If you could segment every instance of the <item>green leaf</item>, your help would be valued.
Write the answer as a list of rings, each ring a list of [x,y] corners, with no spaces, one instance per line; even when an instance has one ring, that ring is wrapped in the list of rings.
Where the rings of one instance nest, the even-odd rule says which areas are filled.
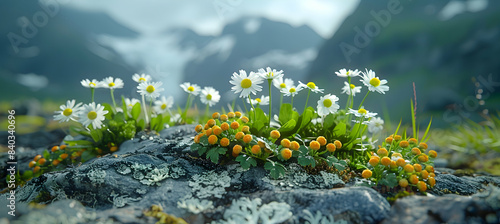
[[[65,140],[67,141],[63,141],[70,146],[82,145],[89,146],[93,145],[93,142],[85,140],[73,140],[69,141]]]
[[[101,129],[91,129],[90,133],[92,138],[96,143],[100,141],[102,138],[103,137],[103,133],[102,133]]]
[[[311,121],[314,115],[314,109],[310,107],[308,107],[303,113],[300,117],[301,117],[301,120],[299,129],[301,129],[308,125]]]
[[[398,182],[395,174],[393,173],[389,173],[378,182],[379,184],[387,186],[391,188],[394,187],[398,186]]]
[[[33,173],[32,170],[28,170],[24,172],[21,176],[22,179],[24,180],[28,180],[32,178],[33,177]]]
[[[218,148],[213,148],[207,151],[206,158],[211,160],[213,163],[217,164],[219,160],[219,155],[222,155],[226,153],[227,149],[228,148],[216,147]]]
[[[132,118],[135,120],[137,120],[141,112],[141,107],[140,103],[136,103],[133,107],[131,111]]]
[[[418,130],[416,126],[416,122],[415,113],[414,107],[413,100],[411,100],[411,110],[412,122],[413,136],[415,139],[419,139],[418,136]]]
[[[316,162],[315,160],[312,156],[308,155],[304,156],[305,155],[299,155],[298,159],[297,160],[299,164],[299,165],[303,166],[307,166],[309,165],[314,168],[316,164]]]
[[[81,161],[84,162],[92,159],[96,157],[90,150],[87,150],[83,152],[81,156]]]
[[[285,169],[283,165],[277,162],[269,162],[269,161],[265,163],[264,168],[269,171],[270,171],[270,174],[273,179],[277,179],[280,177],[285,175]]]
[[[281,107],[279,114],[279,120],[281,124],[285,124],[290,120],[292,119],[292,113],[293,109],[291,104],[284,103],[286,104],[282,104]]]
[[[432,116],[430,120],[430,121],[423,136],[422,137],[421,142],[427,142],[429,140],[430,136],[430,135],[428,136],[432,121]]]
[[[125,98],[122,94],[121,98],[122,100],[122,108],[123,112],[127,118],[129,117],[126,103],[125,102]]]
[[[247,155],[241,154],[243,155],[240,155],[234,160],[240,162],[241,167],[246,170],[247,169],[248,169],[252,166],[257,166],[257,163],[255,159]]]
[[[119,112],[115,114],[113,120],[117,122],[119,124],[123,124],[125,120],[125,115],[121,112]]]
[[[48,159],[49,157],[50,159],[50,154],[48,150],[44,150],[42,154],[44,158]]]
[[[111,120],[114,114],[114,112],[113,108],[110,104],[104,103],[101,105],[105,108],[103,109],[109,112],[105,115],[105,117],[106,119]]]
[[[284,124],[281,128],[277,129],[281,132],[287,132],[291,131],[295,128],[296,124],[296,121],[293,119],[290,120]]]
[[[326,159],[326,161],[329,167],[332,167],[334,163],[338,163],[340,161],[334,156],[328,156]]]
[[[346,132],[347,127],[345,123],[338,123],[335,127],[333,131],[333,133],[335,137],[343,136],[347,133]]]
[[[326,130],[330,130],[335,124],[335,118],[333,114],[330,114],[326,116],[324,120],[323,127]]]
[[[137,126],[138,130],[137,132],[141,131],[145,129],[145,121],[142,119],[137,123],[136,128]]]
[[[151,130],[155,130],[156,131],[159,127],[160,126],[161,126],[162,119],[163,119],[161,114],[156,117],[152,118],[150,122],[150,126]]]

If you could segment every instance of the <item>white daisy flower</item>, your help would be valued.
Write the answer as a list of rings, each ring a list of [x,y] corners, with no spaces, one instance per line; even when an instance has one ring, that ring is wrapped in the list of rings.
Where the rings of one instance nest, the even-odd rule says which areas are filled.
[[[297,87],[301,87],[305,89],[306,88],[310,89],[311,91],[316,93],[320,92],[318,93],[323,93],[323,90],[325,89],[319,89],[314,82],[309,82],[306,84],[303,83],[299,81],[299,86]]]
[[[291,79],[287,78],[283,80],[283,77],[278,77],[273,80],[273,84],[276,88],[280,90],[280,93],[283,90],[291,87],[294,86],[294,81]]]
[[[125,104],[127,108],[128,111],[130,111],[136,103],[140,103],[141,102],[137,99],[133,98],[125,98],[124,101],[125,99]]]
[[[103,87],[100,81],[95,80],[97,79],[92,79],[92,81],[88,79],[84,79],[86,80],[82,80],[81,83],[82,86],[88,88],[99,88]]]
[[[151,81],[151,76],[143,73],[144,74],[138,75],[140,74],[134,74],[132,77],[133,80],[138,83],[146,82]]]
[[[103,106],[99,104],[95,105],[95,102],[92,102],[92,103],[84,105],[81,111],[79,121],[84,127],[88,127],[91,123],[94,129],[100,129],[102,125],[102,121],[105,120],[104,114],[105,115],[109,112],[104,110],[104,106]]]
[[[293,97],[297,95],[303,88],[303,87],[299,85],[300,86],[296,87],[292,85],[293,86],[287,86],[287,88],[281,90],[282,93],[284,93],[284,96],[291,96]]]
[[[269,105],[269,96],[265,96],[263,94],[261,98],[258,98],[252,99],[251,102],[250,101],[249,99],[247,99],[247,103],[250,103],[253,105]]]
[[[259,84],[263,83],[263,81],[260,76],[256,73],[252,72],[247,77],[247,73],[243,70],[239,70],[239,74],[235,72],[231,78],[233,79],[229,81],[229,82],[234,85],[234,86],[230,89],[236,93],[240,93],[240,98],[247,97],[251,93],[255,95],[256,95],[256,92],[261,91],[262,87],[257,84]]]
[[[77,121],[79,112],[80,112],[82,103],[78,103],[76,106],[74,98],[73,100],[68,100],[65,105],[61,105],[60,107],[61,111],[55,111],[54,120],[58,120],[61,124],[63,122],[67,122],[70,120]]]
[[[331,113],[335,113],[340,107],[336,102],[340,99],[337,96],[329,94],[326,95],[321,97],[320,98],[318,101],[317,112],[319,116],[325,116]]]
[[[216,90],[212,87],[206,87],[201,91],[200,98],[200,99],[203,104],[207,104],[211,107],[213,106],[220,101],[220,96],[219,91]]]
[[[180,114],[176,114],[172,116],[171,115],[170,122],[173,123],[178,123],[182,122],[182,118]]]
[[[365,69],[367,73],[363,73],[362,79],[361,80],[364,84],[364,85],[368,87],[369,91],[375,92],[376,91],[384,95],[386,91],[389,91],[389,86],[385,85],[386,83],[387,85],[387,80],[380,80],[376,75],[374,71]]]
[[[119,78],[108,77],[104,79],[103,79],[102,83],[101,81],[103,87],[111,89],[114,89],[123,88],[124,84],[123,80]]]
[[[164,90],[163,88],[159,88],[162,86],[162,82],[142,82],[137,86],[138,90],[137,92],[141,94],[142,95],[149,97],[151,100],[155,99],[160,96],[160,92]]]
[[[355,97],[356,93],[360,93],[362,87],[360,86],[356,86],[353,84],[349,84],[348,82],[344,82],[345,86],[343,87],[342,88],[342,93],[349,95],[352,93],[353,97],[354,95]]]
[[[363,108],[356,110],[349,108],[349,112],[346,113],[350,114],[354,114],[356,117],[360,117],[369,118],[373,117],[377,115],[377,113],[372,113]]]
[[[180,85],[180,87],[186,92],[192,94],[196,96],[200,93],[201,89],[199,85],[188,83],[190,82],[186,82]]]
[[[174,102],[174,98],[171,96],[167,97],[163,96],[160,98],[161,99],[154,102],[154,108],[153,106],[154,111],[158,114],[162,114],[168,111],[173,106]]]
[[[384,120],[379,117],[373,117],[369,122],[368,127],[368,131],[371,133],[376,133],[382,131],[384,127]]]
[[[258,69],[258,75],[264,79],[271,80],[273,80],[277,78],[282,78],[283,76],[284,75],[282,70],[278,71],[276,69],[272,69],[269,67],[267,67],[265,71],[263,68]]]
[[[337,72],[335,72],[338,77],[354,77],[359,76],[360,71],[359,71],[356,69],[355,71],[351,70],[347,70],[344,68],[345,69],[341,69]]]

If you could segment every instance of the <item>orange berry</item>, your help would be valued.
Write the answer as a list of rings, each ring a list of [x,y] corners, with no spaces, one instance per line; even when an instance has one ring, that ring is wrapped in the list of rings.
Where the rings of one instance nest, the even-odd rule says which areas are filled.
[[[393,140],[393,138],[391,137],[387,137],[385,140],[386,143],[391,144]]]
[[[297,151],[300,147],[300,144],[296,141],[292,141],[290,147],[290,149],[295,150],[293,151]]]
[[[396,161],[392,160],[391,161],[390,168],[393,169],[397,168],[397,164]]]
[[[195,144],[196,142],[196,144],[200,143],[200,136],[198,135],[196,135],[193,140]]]
[[[402,155],[399,153],[394,153],[393,152],[392,157],[401,158],[402,158]]]
[[[421,172],[422,170],[422,166],[419,164],[414,164],[413,167],[414,165],[414,170],[417,172]]]
[[[418,179],[417,175],[414,174],[410,176],[409,181],[409,182],[413,184],[417,184],[419,181],[419,177]]]
[[[226,114],[222,114],[220,117],[220,120],[223,121],[227,121],[228,120],[228,116]]]
[[[436,184],[436,181],[434,177],[430,177],[428,178],[428,182],[431,188],[432,187]]]
[[[404,167],[406,165],[406,161],[402,158],[399,158],[396,162],[397,165],[401,167]]]
[[[51,149],[52,152],[57,152],[55,151],[59,150],[59,146],[53,146]]]
[[[253,145],[251,149],[251,151],[252,153],[257,155],[257,154],[261,153],[261,147],[258,145]]]
[[[40,166],[35,166],[33,170],[34,173],[38,173],[40,170],[41,169]]]
[[[32,161],[30,162],[29,163],[29,168],[31,168],[35,166],[36,165],[36,161]]]
[[[229,124],[225,122],[221,124],[221,127],[222,131],[225,131],[229,130]]]
[[[420,155],[421,153],[420,149],[415,147],[416,148],[412,148],[411,153],[414,155]]]
[[[208,139],[209,144],[213,144],[212,145],[216,144],[218,139],[217,136],[213,135],[210,135]]]
[[[220,113],[216,112],[212,114],[212,118],[214,119],[218,119],[220,117]]]
[[[39,163],[37,164],[44,165],[46,163],[46,159],[44,158],[39,159],[37,162]]]
[[[234,112],[230,112],[226,115],[229,116],[227,117],[231,119],[235,117],[235,113]]]
[[[428,156],[424,154],[422,154],[418,157],[419,161],[424,162],[424,163],[428,161]]]
[[[428,152],[429,156],[429,157],[434,158],[438,157],[437,156],[437,152],[435,150],[431,150]]]
[[[430,173],[429,176],[430,177],[434,178],[435,177],[435,173]]]
[[[398,141],[401,140],[401,136],[399,135],[395,135],[394,138],[394,140]]]
[[[391,159],[388,157],[386,156],[381,159],[381,164],[385,166],[389,166],[391,163]]]
[[[418,140],[414,138],[411,138],[408,140],[410,144],[412,144],[416,145],[418,142]]]
[[[41,158],[43,157],[40,155],[36,155],[38,156],[35,156],[33,161],[37,161]]]
[[[243,126],[242,128],[242,132],[247,133],[251,132],[249,130],[249,126]]]
[[[270,134],[271,138],[276,139],[280,138],[280,132],[277,130],[272,130]]]
[[[418,187],[419,191],[423,192],[427,190],[427,186],[425,182],[421,181],[420,180],[417,184],[417,189]]]
[[[253,138],[251,135],[248,134],[243,137],[243,142],[247,143],[247,144],[251,142]]]
[[[404,166],[404,170],[408,173],[410,173],[414,172],[414,168],[411,164],[407,164]]]
[[[67,146],[68,145],[60,145],[60,150],[65,150]]]
[[[227,138],[222,138],[220,142],[220,145],[223,147],[227,147],[230,143],[229,139]]]
[[[247,123],[249,122],[249,118],[245,116],[244,116],[242,117],[241,118],[242,122]]]
[[[261,148],[266,149],[266,146],[264,142],[260,141],[258,141],[258,144]]]
[[[237,154],[236,155],[240,154],[242,150],[242,146],[240,145],[235,145],[232,150],[233,154]]]
[[[208,124],[205,124],[204,129],[205,130],[209,129],[209,128]]]
[[[83,151],[78,151],[74,154],[78,157],[80,157],[82,155]]]
[[[291,147],[291,143],[290,140],[285,138],[286,139],[282,139],[280,144],[284,147],[286,148],[290,148]]]
[[[213,126],[215,127],[211,130],[213,130],[213,134],[216,135],[221,135],[223,131],[220,127],[216,126]]]
[[[409,184],[408,180],[406,179],[402,179],[400,180],[399,181],[399,186],[403,187],[404,188],[408,186]]]
[[[289,148],[285,148],[280,151],[282,152],[280,152],[282,157],[286,160],[290,159],[292,156],[292,152]]]
[[[434,170],[433,166],[427,165],[425,168],[425,170],[429,172],[429,173],[433,173],[434,171]]]
[[[328,151],[333,153],[334,152],[336,151],[336,147],[335,144],[331,143],[330,143],[326,145],[326,147]]]
[[[409,147],[409,142],[405,140],[404,140],[400,142],[399,145],[400,147],[405,148]]]
[[[212,135],[213,130],[214,129],[210,128],[205,131],[205,135],[209,136]]]
[[[238,132],[235,134],[235,138],[238,140],[241,140],[244,136],[245,134],[242,132]]]
[[[423,170],[421,173],[421,175],[423,179],[427,179],[429,175],[428,171],[427,170]]]
[[[323,146],[327,144],[327,141],[325,137],[321,136],[317,137],[316,141],[319,142],[320,145]]]
[[[114,152],[118,150],[118,147],[116,146],[112,146],[110,149],[111,152]]]
[[[376,156],[372,156],[369,161],[369,164],[375,167],[376,166],[377,166],[380,160],[380,158]]]
[[[60,162],[59,160],[53,160],[52,164],[53,166],[57,166]]]
[[[202,125],[200,124],[199,124],[195,127],[195,131],[198,133],[202,131],[203,129]]]
[[[214,119],[211,119],[207,121],[208,126],[211,127],[215,125],[216,123]]]
[[[388,152],[387,149],[383,148],[381,148],[377,150],[377,154],[381,157],[388,156]]]
[[[239,118],[242,116],[241,112],[237,111],[236,110],[235,115],[238,119]]]
[[[68,156],[68,154],[66,153],[64,153],[59,156],[61,159],[66,159]]]
[[[422,142],[419,144],[419,148],[424,150],[425,151],[428,147],[428,145],[426,143]]]
[[[314,150],[319,150],[321,146],[319,142],[317,141],[312,141],[309,143],[309,147]]]
[[[334,143],[334,144],[336,147],[336,149],[341,149],[342,148],[342,144],[339,140],[335,140]]]
[[[237,121],[233,121],[231,124],[231,128],[234,129],[234,130],[239,128],[239,123]],[[247,125],[246,127],[248,127]]]
[[[367,179],[371,177],[372,175],[372,171],[368,169],[364,169],[366,170],[363,170],[362,175],[363,178]]]

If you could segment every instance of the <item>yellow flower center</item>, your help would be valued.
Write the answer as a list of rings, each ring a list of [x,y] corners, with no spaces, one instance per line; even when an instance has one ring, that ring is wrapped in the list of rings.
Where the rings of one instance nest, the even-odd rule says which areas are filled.
[[[145,82],[146,80],[146,79],[142,77],[137,80],[140,82]]]
[[[260,98],[256,98],[256,101],[259,103],[261,103],[261,99]]]
[[[294,88],[290,88],[289,92],[292,93],[296,92],[296,89]]]
[[[286,88],[286,84],[285,83],[281,83],[280,86],[280,88]]]
[[[207,94],[206,97],[207,100],[211,100],[212,99],[212,95],[211,94]]]
[[[353,89],[355,88],[355,85],[354,84],[350,84],[350,88]]]
[[[115,83],[113,82],[111,82],[107,85],[110,87],[116,86],[115,85]]]
[[[308,84],[307,82],[307,87],[312,88],[310,89],[315,89],[316,87],[315,83],[311,82],[309,82]]]
[[[127,106],[132,107],[135,105],[130,104]]]
[[[358,113],[362,114],[366,114],[368,112],[363,108],[362,108],[358,110]]]
[[[97,113],[94,111],[90,111],[87,115],[88,119],[93,120],[97,118]]]
[[[346,75],[349,76],[349,71],[348,72],[347,70]]]
[[[188,91],[193,92],[195,90],[193,86],[189,86],[187,89]]]
[[[274,75],[274,73],[273,72],[269,72],[269,74],[272,78]]]
[[[68,108],[64,110],[63,113],[64,116],[70,116],[72,113],[72,109]]]
[[[162,110],[166,109],[167,105],[166,104],[162,104],[161,107]]]
[[[370,80],[370,84],[375,87],[378,87],[380,84],[380,80],[377,78],[373,78]]]
[[[96,86],[96,83],[92,82],[91,83],[90,81],[89,86],[94,87]]]
[[[333,102],[329,99],[325,99],[323,102],[323,104],[326,108],[330,108],[328,107],[332,106]]]
[[[147,85],[146,91],[150,93],[153,93],[155,91],[155,87],[153,85],[149,85],[148,87]]]
[[[243,79],[240,84],[242,88],[250,88],[252,85],[252,81],[250,79],[246,78],[247,79]]]

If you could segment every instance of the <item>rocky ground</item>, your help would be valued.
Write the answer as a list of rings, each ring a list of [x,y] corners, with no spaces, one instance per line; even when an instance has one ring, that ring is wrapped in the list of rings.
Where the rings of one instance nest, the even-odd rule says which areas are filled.
[[[159,136],[141,133],[134,139],[123,143],[118,152],[60,171],[48,173],[32,180],[16,191],[16,217],[8,215],[7,198],[3,195],[0,199],[0,223],[155,223],[161,219],[166,223],[391,223],[500,223],[500,177],[484,175],[466,176],[455,175],[455,171],[443,168],[436,171],[436,187],[425,196],[411,196],[399,199],[392,205],[379,193],[371,188],[356,185],[355,180],[346,184],[336,175],[324,172],[317,175],[309,175],[298,165],[289,165],[286,178],[273,181],[263,168],[254,168],[244,171],[238,164],[216,165],[199,158],[188,150],[194,131],[194,126],[180,126],[163,130]],[[18,162],[27,164],[31,159],[52,144],[60,144],[48,136],[36,139],[41,147],[30,150],[18,150]],[[26,138],[25,149],[37,144]],[[5,178],[7,168],[1,166],[0,177]],[[2,154],[0,162],[4,166],[7,156]],[[37,204],[27,205],[34,200]]]

